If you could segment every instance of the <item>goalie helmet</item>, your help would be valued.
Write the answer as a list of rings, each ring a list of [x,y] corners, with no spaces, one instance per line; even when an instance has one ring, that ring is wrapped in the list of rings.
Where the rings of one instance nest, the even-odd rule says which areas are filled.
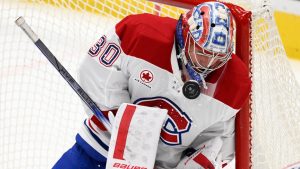
[[[201,77],[202,80],[211,72],[223,66],[230,58],[233,51],[234,26],[234,22],[233,17],[228,7],[223,4],[219,2],[206,2],[196,6],[191,10],[181,16],[178,22],[177,26],[177,30],[176,37],[182,52],[185,56],[181,56],[188,71],[191,76],[191,78],[197,81],[201,81],[197,75]]]

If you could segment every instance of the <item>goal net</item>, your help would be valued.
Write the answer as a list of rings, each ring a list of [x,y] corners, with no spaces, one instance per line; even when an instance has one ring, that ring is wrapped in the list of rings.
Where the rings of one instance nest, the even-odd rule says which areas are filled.
[[[106,31],[114,26],[116,22],[128,15],[146,12],[176,18],[193,4],[203,1],[179,0],[168,0],[163,2],[176,6],[171,6],[156,2],[140,0],[20,0],[0,0],[0,125],[0,168],[7,169],[23,168],[33,169],[50,168],[64,152],[74,144],[74,138],[85,116],[81,101],[76,94],[67,84],[29,39],[14,23],[19,16],[23,16],[29,24],[58,59],[76,79],[78,65],[91,45]],[[252,80],[252,92],[246,105],[238,115],[236,126],[237,130],[236,141],[236,162],[239,169],[249,168],[260,169],[279,169],[300,161],[300,94],[299,87],[291,70],[274,20],[273,12],[267,1],[253,0],[235,0],[230,2],[243,8],[230,7],[238,18],[237,39],[237,53],[249,67],[249,75]]]

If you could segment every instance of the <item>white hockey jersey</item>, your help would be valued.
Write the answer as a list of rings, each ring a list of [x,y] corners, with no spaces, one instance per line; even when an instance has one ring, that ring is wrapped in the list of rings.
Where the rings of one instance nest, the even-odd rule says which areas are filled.
[[[208,89],[203,90],[198,98],[191,100],[184,97],[181,90],[184,83],[181,78],[181,71],[179,68],[176,56],[175,43],[175,32],[177,20],[165,17],[160,17],[148,14],[130,15],[116,25],[114,30],[107,34],[102,36],[90,49],[79,70],[80,76],[80,82],[83,88],[102,110],[116,110],[121,103],[132,103],[147,106],[153,106],[168,109],[168,118],[162,128],[160,140],[155,164],[157,168],[175,168],[180,161],[184,152],[190,148],[195,148],[204,142],[215,137],[220,137],[223,142],[221,153],[223,160],[231,160],[234,156],[234,122],[236,114],[242,106],[249,94],[250,88],[250,81],[246,67],[243,63],[237,56],[233,55],[226,65],[219,69],[213,72],[206,78]],[[77,137],[77,141],[80,140],[89,145],[96,151],[90,154],[100,154],[106,157],[108,148],[110,136],[101,123],[89,112],[89,118],[85,121],[84,126]]]

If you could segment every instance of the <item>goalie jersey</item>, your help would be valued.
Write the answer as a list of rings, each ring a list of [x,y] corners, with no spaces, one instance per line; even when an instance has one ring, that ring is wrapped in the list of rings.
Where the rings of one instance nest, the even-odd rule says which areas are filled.
[[[225,66],[212,72],[206,79],[208,89],[203,89],[199,97],[195,99],[185,98],[181,90],[184,83],[181,77],[181,71],[176,58],[175,32],[177,20],[166,17],[160,17],[149,14],[129,15],[116,25],[114,30],[100,37],[96,43],[91,47],[79,70],[79,76],[82,87],[104,112],[111,111],[115,112],[122,103],[131,103],[146,106],[157,107],[168,110],[168,116],[162,128],[155,163],[156,168],[175,168],[181,160],[182,156],[190,150],[195,149],[205,141],[218,137],[222,139],[222,145],[220,156],[223,161],[230,161],[234,156],[234,124],[235,116],[249,95],[250,87],[250,81],[246,67],[240,59],[233,54],[231,58]],[[88,113],[89,118],[85,120],[83,128],[76,137],[76,141],[92,156],[98,159],[106,159],[110,135],[101,123],[92,113]]]

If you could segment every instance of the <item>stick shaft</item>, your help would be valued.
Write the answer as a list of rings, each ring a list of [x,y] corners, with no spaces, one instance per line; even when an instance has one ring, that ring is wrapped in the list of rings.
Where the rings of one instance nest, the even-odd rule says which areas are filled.
[[[43,42],[42,42],[25,21],[23,17],[19,17],[16,21],[16,24],[22,28],[22,29],[28,36],[44,55],[49,61],[63,77],[69,84],[78,95],[86,104],[103,124],[108,131],[111,132],[111,125],[107,119],[103,114],[102,112],[96,104],[81,87],[76,81],[63,66],[56,58]]]

